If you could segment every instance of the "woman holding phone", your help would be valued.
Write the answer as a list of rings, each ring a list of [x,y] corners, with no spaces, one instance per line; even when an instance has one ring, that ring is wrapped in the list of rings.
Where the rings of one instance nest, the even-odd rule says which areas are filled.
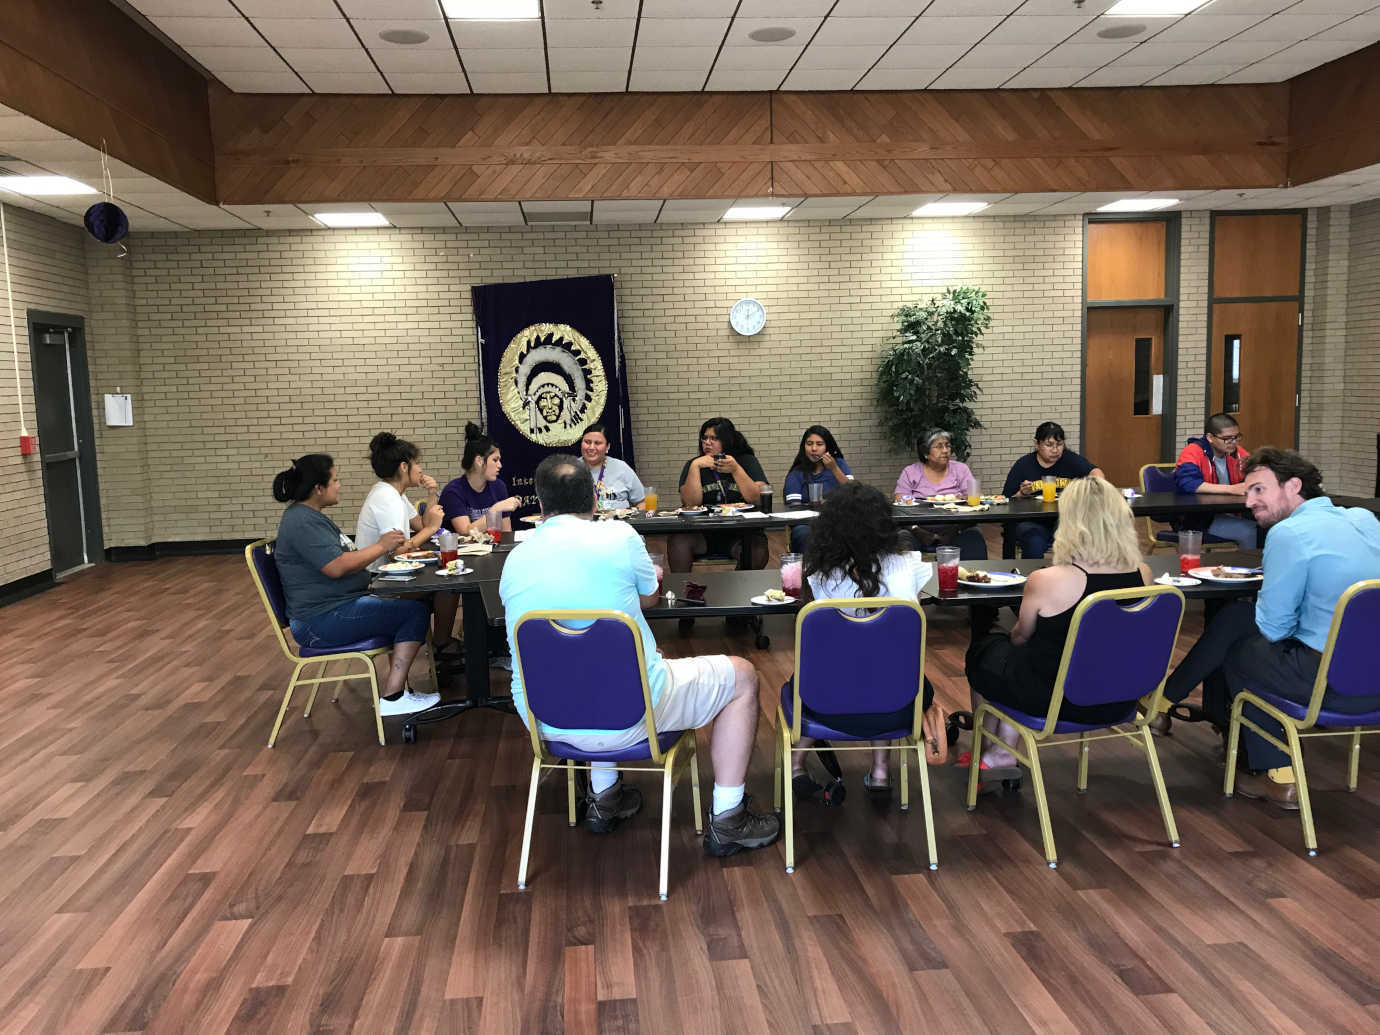
[[[685,463],[681,472],[679,490],[683,506],[687,508],[728,504],[758,504],[766,478],[750,444],[727,417],[714,417],[703,422],[698,437],[698,455]],[[740,556],[744,538],[737,532],[711,532],[707,534],[677,533],[669,536],[668,563],[672,572],[690,572],[695,557],[708,554]],[[747,535],[748,566],[756,570],[765,567],[768,555],[766,535],[760,531]]]

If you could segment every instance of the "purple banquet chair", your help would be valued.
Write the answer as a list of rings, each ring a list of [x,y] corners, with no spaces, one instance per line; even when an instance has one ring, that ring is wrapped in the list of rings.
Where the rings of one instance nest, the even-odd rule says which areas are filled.
[[[1376,631],[1380,629],[1380,578],[1356,582],[1341,595],[1335,611],[1309,702],[1304,704],[1261,691],[1244,690],[1235,697],[1231,715],[1224,793],[1230,798],[1234,793],[1235,769],[1241,726],[1249,728],[1289,755],[1295,778],[1304,839],[1309,857],[1317,855],[1317,843],[1301,745],[1301,737],[1351,736],[1347,789],[1357,790],[1361,735],[1380,732],[1380,710],[1360,712],[1345,709],[1347,697],[1373,697],[1380,692],[1380,652],[1376,646]],[[1249,704],[1277,720],[1285,730],[1286,742],[1267,732],[1241,710]]]
[[[534,753],[517,887],[525,889],[538,786],[544,769],[564,769],[567,775],[568,822],[575,826],[575,771],[594,762],[616,762],[618,770],[662,773],[662,816],[659,893],[662,900],[667,899],[671,801],[672,789],[686,768],[690,771],[696,833],[703,833],[694,730],[658,731],[656,725],[648,682],[644,649],[638,625],[626,614],[611,610],[551,610],[525,612],[514,629],[514,662],[525,691],[525,715]],[[605,752],[586,751],[564,742],[547,739],[540,728],[619,731],[644,723],[647,737],[630,748]],[[648,760],[654,765],[627,765]]]
[[[1140,468],[1141,492],[1146,493],[1178,493],[1177,484],[1174,477],[1175,464],[1147,464]],[[1158,528],[1156,519],[1145,517],[1146,535],[1152,552],[1162,546],[1178,547],[1178,531],[1170,527]],[[1212,547],[1237,548],[1237,544],[1232,540],[1223,538],[1204,531],[1202,543],[1205,553]]]
[[[833,750],[872,751],[871,740],[896,742],[888,748],[900,752],[901,809],[908,810],[908,752],[914,750],[919,770],[930,870],[938,867],[927,765],[922,744],[923,677],[926,631],[926,618],[915,600],[896,598],[819,599],[804,606],[797,617],[794,678],[782,690],[777,722],[778,734],[774,778],[774,804],[779,811],[784,801],[787,873],[794,872],[793,796],[788,785],[789,760],[802,737],[828,740]],[[915,701],[913,724],[861,739],[803,715],[802,703],[818,716],[895,712]],[[861,617],[849,613],[856,609],[873,612]]]
[[[1145,750],[1169,843],[1178,848],[1179,839],[1148,721],[1157,714],[1185,606],[1183,594],[1175,587],[1154,585],[1096,592],[1083,599],[1075,610],[1048,709],[1043,716],[1030,715],[985,699],[975,714],[967,802],[968,811],[976,810],[983,739],[1001,743],[995,731],[985,728],[984,719],[990,715],[1015,727],[1021,738],[1021,748],[1002,744],[1031,771],[1047,863],[1053,869],[1058,864],[1039,756],[1039,748],[1077,743],[1080,749],[1077,789],[1086,792],[1089,744],[1096,739],[1128,738]],[[1063,700],[1082,707],[1126,702],[1126,714],[1113,723],[1090,725],[1059,719]],[[1076,734],[1076,740],[1048,738]]]

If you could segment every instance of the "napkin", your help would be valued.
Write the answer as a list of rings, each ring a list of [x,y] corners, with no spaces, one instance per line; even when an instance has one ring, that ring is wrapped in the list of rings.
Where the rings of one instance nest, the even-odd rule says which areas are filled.
[[[479,544],[474,543],[460,545],[457,550],[457,555],[470,556],[477,556],[490,554],[493,549],[492,543]]]
[[[795,519],[806,519],[818,517],[818,512],[810,509],[800,509],[781,512],[774,514],[773,516],[790,520]]]

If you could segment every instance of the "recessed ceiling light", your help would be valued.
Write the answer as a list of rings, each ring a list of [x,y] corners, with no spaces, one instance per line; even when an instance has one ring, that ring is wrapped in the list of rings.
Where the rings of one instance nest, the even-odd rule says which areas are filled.
[[[769,206],[736,206],[728,210],[722,218],[726,220],[770,220],[783,218],[791,209],[791,205],[771,205]]]
[[[1209,0],[1120,0],[1105,12],[1103,16],[1116,17],[1180,17],[1190,13],[1205,4]]]
[[[431,38],[429,33],[416,29],[398,28],[382,30],[379,34],[379,38],[383,41],[399,45],[418,45],[426,42]]]
[[[87,195],[97,193],[96,189],[83,183],[67,177],[54,175],[10,175],[0,177],[0,188],[28,196],[66,196]]]
[[[1112,25],[1097,32],[1097,37],[1105,39],[1125,39],[1143,33],[1146,29],[1145,24],[1133,23],[1122,23]]]
[[[768,43],[777,43],[793,38],[796,34],[796,30],[785,26],[773,26],[756,29],[748,33],[749,38],[757,42]]]
[[[1154,211],[1167,208],[1178,204],[1181,199],[1173,198],[1129,198],[1115,201],[1099,207],[1098,212],[1133,212]]]
[[[540,15],[540,0],[441,0],[443,12],[448,18],[466,20],[525,20],[538,19]]]
[[[311,217],[323,225],[332,228],[349,228],[391,226],[384,213],[374,211],[340,212],[314,212]]]
[[[987,208],[989,203],[980,201],[939,201],[928,203],[914,210],[910,215],[931,217],[940,216],[959,216],[973,214]]]

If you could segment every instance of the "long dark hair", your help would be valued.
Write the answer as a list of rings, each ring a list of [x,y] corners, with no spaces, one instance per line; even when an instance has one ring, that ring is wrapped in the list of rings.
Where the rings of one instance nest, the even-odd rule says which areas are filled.
[[[410,442],[399,438],[391,432],[380,432],[374,436],[370,443],[370,460],[372,469],[378,478],[386,480],[396,477],[400,464],[416,462],[421,453],[416,446]]]
[[[812,425],[806,429],[802,436],[799,448],[795,458],[789,470],[800,470],[808,472],[813,468],[813,464],[807,457],[805,453],[805,442],[812,435],[817,435],[823,439],[827,452],[836,459],[842,458],[843,454],[829,429],[821,425]]]
[[[467,422],[465,429],[465,443],[462,458],[462,472],[468,472],[477,458],[487,458],[496,446],[480,427],[472,422]]]
[[[698,434],[693,456],[703,455],[702,442],[705,433],[709,428],[714,428],[724,454],[736,457],[755,454],[744,435],[736,429],[732,421],[725,417],[712,417],[702,424]]]
[[[329,485],[334,462],[328,454],[307,454],[291,462],[291,466],[275,476],[272,486],[273,497],[279,502],[300,502],[309,498],[316,487]]]
[[[805,575],[842,573],[856,582],[862,597],[874,597],[880,595],[883,557],[900,552],[899,532],[892,518],[891,502],[879,489],[854,481],[842,484],[827,495],[818,510],[804,558],[803,567]]]

